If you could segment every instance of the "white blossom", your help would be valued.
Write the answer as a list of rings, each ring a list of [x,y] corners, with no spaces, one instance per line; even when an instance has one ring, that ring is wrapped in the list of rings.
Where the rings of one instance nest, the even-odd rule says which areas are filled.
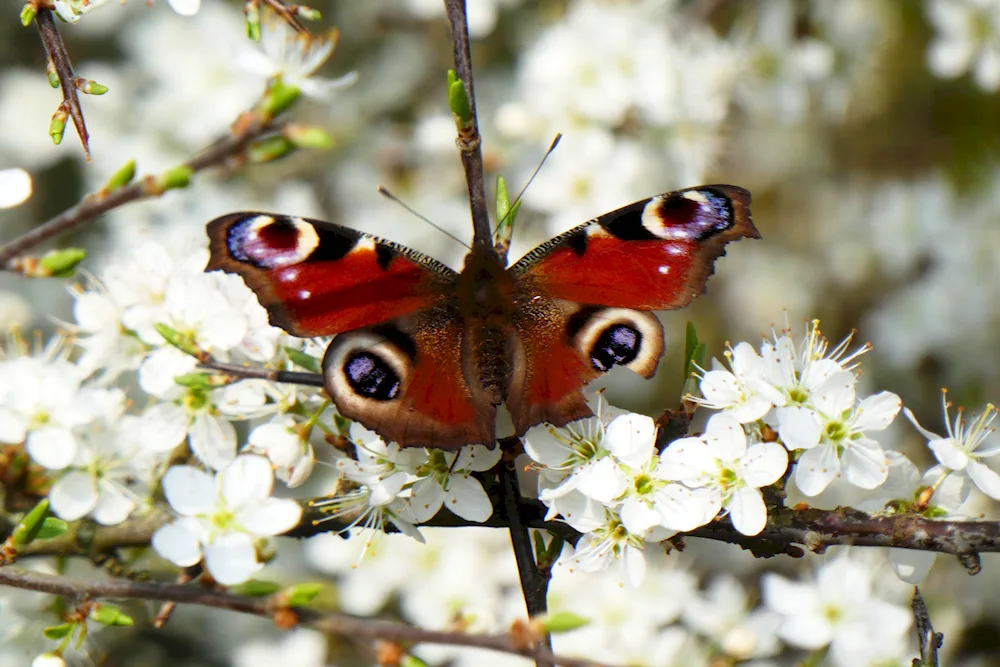
[[[703,437],[689,437],[675,441],[665,449],[661,457],[661,466],[666,469],[668,477],[696,489],[704,488],[708,492],[692,495],[690,511],[693,516],[700,516],[700,523],[708,523],[722,508],[727,511],[736,529],[747,535],[757,535],[766,527],[767,510],[760,488],[776,482],[786,471],[788,463],[787,451],[779,444],[772,442],[754,442],[748,446],[747,436],[741,424],[729,413],[719,413],[710,418]]]
[[[275,469],[275,475],[291,487],[299,486],[308,479],[313,469],[315,461],[315,454],[309,439],[309,429],[297,423],[295,419],[289,415],[277,416],[267,423],[258,426],[251,431],[244,451],[264,455],[270,460]]]
[[[413,469],[417,479],[410,488],[411,494],[406,500],[410,515],[418,523],[427,522],[444,506],[454,514],[469,521],[484,522],[493,514],[493,506],[481,483],[470,473],[490,470],[499,462],[501,455],[500,447],[489,449],[481,445],[468,445],[455,452],[430,449],[414,449],[401,452],[398,459],[410,459],[409,468]]]
[[[264,565],[258,561],[256,543],[259,538],[277,535],[293,528],[301,518],[302,508],[293,500],[272,498],[273,472],[267,458],[244,453],[215,475],[189,466],[172,466],[163,477],[163,489],[168,502],[180,518],[158,529],[152,539],[153,546],[161,556],[182,567],[194,565],[203,559],[210,574],[221,584],[232,585],[245,581]]]
[[[26,201],[32,195],[32,180],[30,174],[21,168],[0,169],[0,209],[12,208]]]
[[[995,0],[928,0],[926,7],[929,18],[936,31],[935,38],[928,47],[927,62],[932,73],[939,77],[955,78],[971,70],[975,82],[982,90],[995,91],[1000,87],[1000,3]]]
[[[991,426],[997,415],[996,407],[992,404],[988,404],[981,415],[975,416],[970,426],[965,419],[963,411],[960,407],[952,422],[949,413],[950,404],[947,400],[946,393],[942,391],[942,401],[947,437],[940,436],[929,431],[920,426],[912,412],[907,409],[905,415],[928,441],[927,445],[944,468],[952,472],[959,477],[967,477],[984,493],[994,499],[1000,499],[1000,475],[981,460],[1000,454],[1000,441],[986,444],[986,440],[992,436],[996,429]]]
[[[558,565],[571,570],[578,569],[583,572],[596,572],[606,569],[616,562],[620,565],[623,577],[634,587],[640,586],[645,579],[646,565],[643,551],[647,542],[659,541],[670,537],[673,533],[657,526],[641,534],[636,534],[629,531],[615,512],[605,509],[604,520],[598,527],[580,537],[575,549],[571,555],[564,554]]]
[[[728,350],[725,355],[732,370],[726,370],[719,366],[712,370],[703,372],[700,381],[700,388],[703,398],[689,397],[693,401],[707,408],[726,411],[741,423],[753,422],[763,418],[775,405],[784,405],[784,399],[781,393],[770,384],[764,361],[750,345],[744,342]]]

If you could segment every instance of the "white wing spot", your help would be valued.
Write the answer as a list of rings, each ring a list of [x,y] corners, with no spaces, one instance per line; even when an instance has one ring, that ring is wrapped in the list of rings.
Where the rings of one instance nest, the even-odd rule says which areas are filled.
[[[657,270],[661,274],[668,274],[670,270],[670,267],[665,265],[660,265]]]
[[[312,294],[311,295],[311,291],[307,290],[301,290],[298,295],[300,300],[306,300],[310,298]]]

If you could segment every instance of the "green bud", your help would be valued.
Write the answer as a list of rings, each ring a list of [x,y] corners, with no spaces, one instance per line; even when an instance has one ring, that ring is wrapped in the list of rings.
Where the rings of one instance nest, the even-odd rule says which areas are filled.
[[[272,117],[276,116],[288,109],[297,100],[301,93],[301,91],[297,86],[286,84],[280,78],[274,80],[270,85],[264,95],[261,106],[263,111]]]
[[[259,41],[261,36],[261,23],[259,7],[256,3],[250,2],[246,2],[244,6],[244,11],[246,22],[248,38],[254,41]]]
[[[24,516],[12,533],[12,537],[13,543],[17,548],[28,544],[36,538],[42,527],[49,508],[49,500],[46,498],[38,502],[35,507]]]
[[[50,122],[49,130],[49,134],[54,144],[60,144],[64,135],[66,125],[67,113],[60,108],[53,115]]]
[[[544,538],[541,532],[536,532],[532,534],[536,563],[540,564],[543,562],[546,551],[546,546]]]
[[[296,14],[301,18],[308,21],[315,22],[321,20],[322,18],[321,12],[311,7],[301,5],[296,8]]]
[[[105,626],[130,626],[134,625],[133,619],[116,607],[107,603],[103,603],[94,607],[89,615],[91,619]]]
[[[128,162],[114,173],[107,182],[104,188],[109,193],[119,189],[130,183],[134,179],[136,170],[136,163],[134,159]]]
[[[154,329],[165,339],[167,343],[191,355],[199,358],[202,356],[202,352],[194,343],[189,336],[184,335],[163,323],[154,323]]]
[[[330,149],[334,144],[333,137],[327,132],[321,128],[297,123],[293,123],[285,127],[283,134],[287,139],[293,143],[296,148],[305,149]]]
[[[50,61],[46,69],[47,76],[49,83],[52,88],[60,88],[60,83],[59,78],[54,66]]]
[[[281,586],[275,582],[251,579],[241,584],[229,588],[229,591],[236,594],[249,597],[262,597],[271,595],[281,590]]]
[[[67,532],[68,528],[67,522],[55,517],[49,516],[44,519],[41,527],[35,539],[40,540],[52,539],[58,537]]]
[[[464,128],[471,122],[472,116],[471,108],[467,92],[464,83],[457,76],[453,70],[449,70],[448,75],[448,95],[449,107],[456,119],[456,123],[460,128]]]
[[[294,144],[283,136],[275,135],[255,141],[245,151],[250,162],[255,163],[264,163],[273,161],[288,156],[296,150]]]
[[[60,278],[72,276],[76,267],[86,256],[86,251],[80,248],[67,248],[51,251],[40,259],[40,264],[43,275]]]
[[[289,358],[294,364],[314,373],[322,373],[320,360],[299,350],[294,348],[286,347],[285,350]]]
[[[70,623],[65,623],[60,625],[45,627],[42,634],[48,639],[52,640],[61,639],[71,634],[74,630],[76,624]]]
[[[288,607],[301,607],[309,605],[325,588],[324,584],[307,582],[305,583],[297,584],[285,589],[284,594]]]
[[[164,172],[155,180],[154,187],[163,192],[172,189],[187,187],[194,172],[194,170],[186,164],[171,168]]]
[[[216,377],[212,374],[201,372],[193,372],[174,377],[174,382],[179,385],[186,387],[197,389],[207,389],[225,384],[225,382],[218,382],[214,381]]]
[[[37,9],[32,3],[26,3],[22,9],[20,16],[21,23],[25,27],[29,26],[34,20],[37,14]]]
[[[400,662],[400,667],[428,667],[427,663],[414,656],[410,654],[405,654]]]
[[[83,80],[79,88],[83,93],[93,95],[103,95],[108,91],[108,87],[91,80]]]
[[[568,632],[585,626],[589,624],[590,620],[573,612],[563,611],[538,617],[533,620],[540,621],[547,632],[554,634]]]

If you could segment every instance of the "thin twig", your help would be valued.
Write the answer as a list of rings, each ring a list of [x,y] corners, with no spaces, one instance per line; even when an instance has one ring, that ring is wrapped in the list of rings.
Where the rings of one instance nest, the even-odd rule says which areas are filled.
[[[35,22],[39,31],[48,59],[57,75],[63,96],[63,104],[72,119],[85,153],[86,159],[90,161],[89,138],[79,98],[76,83],[77,79],[74,73],[70,59],[60,34],[57,29],[52,9],[38,6]]]
[[[218,361],[211,358],[199,359],[199,365],[204,368],[220,371],[234,378],[245,379],[261,379],[276,382],[316,387],[324,387],[324,376],[317,373],[276,370],[263,367],[253,367],[227,363]]]
[[[101,191],[88,195],[78,204],[0,247],[0,270],[13,270],[15,258],[51,238],[130,202],[163,195],[163,187],[158,187],[154,176],[146,176],[111,192]],[[222,165],[242,153],[251,142],[262,135],[280,129],[266,119],[259,119],[251,122],[237,122],[233,133],[211,145],[198,155],[184,164],[193,174],[210,167]]]
[[[915,586],[911,606],[914,616],[918,639],[920,658],[913,658],[912,667],[939,667],[938,649],[943,646],[944,634],[934,631],[926,605],[920,593],[919,588]]]
[[[28,571],[12,567],[0,567],[0,585],[42,592],[77,599],[82,597],[149,600],[203,606],[270,618],[278,611],[288,611],[281,593],[268,598],[239,596],[225,591],[209,589],[196,585],[136,582],[122,579],[98,580],[82,580]],[[592,661],[555,655],[546,648],[521,645],[508,634],[474,634],[427,630],[400,623],[302,608],[292,610],[300,622],[326,633],[352,639],[383,640],[409,644],[438,644],[485,649],[571,667],[591,667],[597,664]]]
[[[485,191],[484,170],[475,97],[465,0],[444,0],[450,26],[454,48],[455,73],[465,86],[471,112],[471,123],[459,136],[458,142],[469,193],[474,235],[474,245],[493,251],[492,236]]]

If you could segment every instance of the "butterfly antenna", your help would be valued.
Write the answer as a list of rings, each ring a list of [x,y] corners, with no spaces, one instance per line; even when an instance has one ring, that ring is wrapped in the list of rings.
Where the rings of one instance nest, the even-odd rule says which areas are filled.
[[[377,190],[381,195],[401,206],[410,213],[445,235],[458,243],[467,249],[472,250],[468,244],[435,223],[425,216],[421,214],[400,199],[381,185],[377,185]]]
[[[513,212],[517,210],[517,206],[526,191],[538,174],[548,158],[554,151],[563,136],[561,133],[557,133],[549,147],[531,176],[522,188],[515,199],[511,204],[510,208],[504,218],[499,221],[494,232],[495,235],[503,225],[507,223],[507,219]]]

